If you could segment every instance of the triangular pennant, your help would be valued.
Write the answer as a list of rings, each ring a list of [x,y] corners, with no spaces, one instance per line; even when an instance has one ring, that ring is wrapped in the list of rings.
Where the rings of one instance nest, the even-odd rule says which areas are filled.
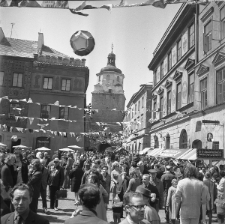
[[[15,120],[18,121],[19,116],[15,116]]]
[[[32,125],[34,118],[32,117],[27,118],[29,119],[30,125]]]
[[[27,102],[28,103],[33,103],[32,99],[30,97]]]
[[[59,106],[59,101],[57,101],[53,104],[56,106]]]

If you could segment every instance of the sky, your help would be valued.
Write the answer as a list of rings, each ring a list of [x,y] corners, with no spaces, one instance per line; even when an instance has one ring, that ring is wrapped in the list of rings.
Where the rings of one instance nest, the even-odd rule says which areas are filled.
[[[68,9],[36,8],[0,7],[0,24],[6,37],[21,39],[38,41],[38,32],[44,33],[44,44],[54,49],[71,57],[80,58],[79,56],[75,55],[70,45],[70,38],[77,30],[85,30],[90,32],[95,40],[95,48],[89,55],[82,57],[86,59],[86,65],[89,69],[89,85],[87,91],[87,104],[91,102],[91,94],[97,81],[96,75],[101,69],[107,65],[107,57],[111,50],[113,44],[113,51],[116,55],[116,64],[117,68],[121,69],[125,76],[124,83],[124,89],[126,100],[125,106],[127,105],[132,95],[139,90],[141,84],[152,82],[152,71],[149,71],[148,66],[153,56],[154,51],[161,38],[181,5],[181,4],[167,5],[165,9],[158,8],[151,6],[113,9],[109,11],[105,9],[100,9],[84,10],[83,12],[90,15],[86,17],[72,14]],[[119,3],[119,0],[114,1],[109,1],[99,2],[87,1],[87,3],[96,6],[104,4],[110,4]],[[83,1],[77,1],[75,2],[69,1],[70,6],[75,8],[80,5]],[[129,3],[136,3],[141,0],[129,0]],[[11,36],[12,23],[14,23]]]

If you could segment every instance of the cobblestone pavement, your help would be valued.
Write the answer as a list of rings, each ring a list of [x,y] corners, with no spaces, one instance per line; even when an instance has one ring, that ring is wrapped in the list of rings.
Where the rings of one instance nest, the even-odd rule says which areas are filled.
[[[53,209],[49,209],[50,205],[49,207],[50,202],[49,200],[47,201],[48,209],[48,214],[45,214],[42,209],[42,203],[41,199],[39,199],[38,208],[38,214],[41,215],[47,219],[48,219],[51,224],[65,223],[65,220],[69,219],[72,213],[72,212],[78,207],[74,205],[74,193],[69,190],[68,191],[68,195],[67,199],[61,200],[59,200],[59,204],[58,211],[56,211]],[[107,219],[109,223],[113,223],[113,219],[111,207],[111,202],[110,200],[109,208],[107,212]],[[164,224],[166,223],[165,220],[164,210],[160,210],[159,213],[161,219],[161,223]],[[216,216],[214,213],[213,218],[213,224],[215,223],[219,223],[216,220]]]

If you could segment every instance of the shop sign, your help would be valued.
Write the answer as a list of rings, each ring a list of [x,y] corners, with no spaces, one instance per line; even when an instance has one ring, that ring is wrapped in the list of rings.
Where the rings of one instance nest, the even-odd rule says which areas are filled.
[[[214,160],[219,159],[224,159],[224,150],[222,149],[197,149],[197,158],[200,159],[212,159]]]

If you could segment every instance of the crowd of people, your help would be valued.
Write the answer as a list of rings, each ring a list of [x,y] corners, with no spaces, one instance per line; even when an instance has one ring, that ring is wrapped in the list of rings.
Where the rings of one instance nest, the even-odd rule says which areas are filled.
[[[158,224],[162,222],[158,213],[161,208],[165,211],[165,222],[173,224],[177,223],[186,224],[212,223],[212,214],[217,213],[217,220],[219,224],[224,224],[225,208],[225,170],[223,165],[210,167],[206,165],[197,168],[196,163],[168,158],[157,158],[144,155],[132,155],[128,153],[117,154],[111,153],[83,152],[56,152],[50,157],[49,152],[38,152],[17,148],[11,153],[5,149],[0,151],[1,185],[1,223],[37,223],[50,223],[45,219],[37,214],[38,201],[41,197],[43,212],[48,214],[48,209],[53,209],[57,211],[60,206],[58,195],[61,190],[70,189],[74,194],[74,205],[81,205],[82,209],[75,210],[65,223],[96,223],[103,224],[107,223],[107,211],[112,208],[114,223],[131,224],[149,223]],[[50,203],[47,207],[47,198],[49,198]]]

